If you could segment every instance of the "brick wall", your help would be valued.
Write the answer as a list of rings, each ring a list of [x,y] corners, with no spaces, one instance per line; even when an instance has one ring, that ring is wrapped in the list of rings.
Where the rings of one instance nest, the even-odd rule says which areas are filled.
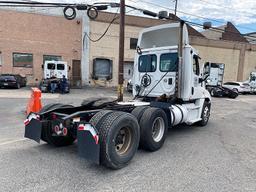
[[[70,67],[74,58],[80,60],[81,54],[81,32],[82,26],[77,20],[69,21],[62,17],[54,16],[49,16],[11,11],[0,10],[0,50],[2,53],[2,65],[0,68],[0,72],[5,73],[19,73],[27,76],[29,84],[36,84],[42,77],[43,71],[41,67],[43,63],[43,55],[55,55],[62,56],[62,60],[67,61]],[[13,67],[13,60],[12,56],[13,52],[26,53],[33,53],[33,68],[29,68]]]

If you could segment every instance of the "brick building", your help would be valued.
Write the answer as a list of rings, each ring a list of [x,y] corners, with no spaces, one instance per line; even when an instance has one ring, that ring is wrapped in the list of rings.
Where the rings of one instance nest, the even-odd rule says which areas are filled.
[[[41,79],[43,74],[42,65],[45,60],[50,59],[67,61],[70,68],[69,77],[74,85],[87,84],[94,85],[113,86],[117,86],[118,56],[118,51],[119,25],[117,20],[112,24],[109,30],[103,38],[97,42],[93,42],[89,40],[88,36],[94,40],[101,36],[115,15],[111,13],[101,12],[95,21],[90,20],[84,15],[75,20],[69,21],[65,19],[62,15],[54,16],[14,11],[6,10],[0,10],[0,73],[18,73],[27,76],[29,84],[37,84]],[[245,39],[241,40],[239,31],[233,31],[232,36],[224,33],[223,38],[209,38],[208,35],[203,35],[189,26],[189,33],[191,44],[198,49],[202,59],[201,64],[207,61],[218,63],[225,63],[226,67],[224,79],[227,81],[232,80],[246,80],[250,72],[256,70],[256,45],[249,44]],[[139,32],[144,28],[168,22],[166,21],[134,16],[126,16],[125,53],[124,76],[126,80],[132,77],[135,48]],[[236,30],[233,25],[229,22],[227,32],[231,30]],[[219,36],[223,34],[219,33],[214,36]]]

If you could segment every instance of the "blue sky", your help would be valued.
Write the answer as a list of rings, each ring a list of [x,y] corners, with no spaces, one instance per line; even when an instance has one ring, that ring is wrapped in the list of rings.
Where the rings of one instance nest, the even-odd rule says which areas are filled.
[[[178,0],[178,11],[177,15],[183,19],[203,24],[202,23],[207,21],[211,21],[213,26],[217,26],[224,25],[228,21],[230,21],[237,26],[241,33],[245,33],[256,32],[256,0]],[[137,0],[126,0],[126,3],[129,4],[157,12],[162,10],[166,10],[172,13],[175,6],[175,1],[173,0]],[[86,2],[96,2],[92,0]],[[196,28],[199,30],[201,28]]]
[[[178,10],[177,14],[180,18],[202,24],[202,23],[207,21],[211,21],[213,26],[219,26],[224,25],[227,21],[231,21],[238,28],[241,33],[245,33],[256,32],[256,0],[178,0]],[[175,0],[126,0],[126,3],[137,7],[150,10],[156,12],[163,10],[173,13],[173,10],[175,6]],[[111,2],[119,2],[119,0],[37,0],[44,2],[54,2],[77,3]],[[137,12],[133,12],[133,14],[141,14]],[[199,30],[201,28],[194,27]]]
[[[182,18],[186,20],[192,21],[198,23],[202,23],[206,21],[211,21],[213,26],[217,26],[224,25],[227,21],[231,21],[240,31],[242,33],[256,32],[256,0],[195,0],[178,0],[178,11],[177,15]],[[175,6],[175,0],[161,0],[157,1],[147,0],[127,0],[127,3],[131,3],[138,6],[144,7],[144,6],[151,10],[157,11],[162,10],[166,10],[172,12]]]

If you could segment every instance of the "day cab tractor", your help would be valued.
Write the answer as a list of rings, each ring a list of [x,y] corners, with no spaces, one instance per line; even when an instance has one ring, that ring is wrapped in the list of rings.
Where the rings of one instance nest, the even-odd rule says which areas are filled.
[[[230,88],[223,86],[224,72],[225,68],[225,64],[221,63],[216,63],[206,62],[204,65],[204,71],[203,69],[205,76],[207,73],[208,77],[207,80],[205,84],[206,89],[207,89],[212,97],[226,97],[234,99],[239,95],[238,91],[230,89]]]
[[[43,71],[43,78],[41,82],[40,83],[39,87],[42,92],[50,92],[51,88],[50,84],[54,81],[57,84],[56,91],[60,92],[61,90],[61,80],[65,75],[65,78],[68,78],[68,71],[69,69],[67,63],[63,61],[44,61],[46,62],[42,65]],[[70,89],[70,84],[68,80],[65,85],[64,90],[65,93],[69,93]]]
[[[191,125],[196,123],[204,127],[208,122],[210,116],[211,102],[211,98],[209,93],[204,86],[204,82],[207,77],[200,77],[199,57],[197,52],[189,43],[188,34],[186,25],[182,22],[162,25],[149,28],[142,31],[139,36],[137,52],[135,56],[133,83],[134,83],[133,90],[134,99],[126,102],[120,102],[101,98],[88,100],[84,101],[81,106],[74,107],[74,106],[54,103],[46,106],[38,113],[31,113],[25,122],[25,137],[35,140],[39,143],[41,139],[51,145],[58,146],[65,146],[70,145],[77,140],[78,151],[79,155],[95,163],[100,164],[113,169],[118,169],[127,165],[134,156],[139,146],[143,149],[153,152],[159,150],[164,144],[167,134],[168,129],[179,124],[184,124]]]

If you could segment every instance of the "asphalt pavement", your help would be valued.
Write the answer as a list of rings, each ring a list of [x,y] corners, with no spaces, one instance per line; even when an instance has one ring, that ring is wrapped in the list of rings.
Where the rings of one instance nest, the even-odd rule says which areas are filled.
[[[23,137],[24,131],[23,121],[25,117],[24,113],[30,92],[28,89],[10,90],[10,96],[6,95],[6,90],[0,90],[0,191],[6,192],[27,191],[58,191],[62,192],[81,191],[167,191],[178,192],[182,191],[189,192],[239,192],[243,191],[256,192],[256,95],[240,95],[237,99],[213,98],[212,105],[212,112],[210,120],[206,127],[192,126],[181,126],[171,129],[164,145],[159,151],[152,153],[139,150],[129,165],[123,169],[114,171],[91,163],[82,158],[78,157],[76,144],[68,147],[56,148],[50,146],[43,142],[40,145]],[[85,99],[89,97],[115,97],[115,89],[97,89],[90,88],[81,90],[72,90],[70,95],[44,94],[43,103],[57,102],[78,105]],[[125,100],[132,98],[127,92]]]

